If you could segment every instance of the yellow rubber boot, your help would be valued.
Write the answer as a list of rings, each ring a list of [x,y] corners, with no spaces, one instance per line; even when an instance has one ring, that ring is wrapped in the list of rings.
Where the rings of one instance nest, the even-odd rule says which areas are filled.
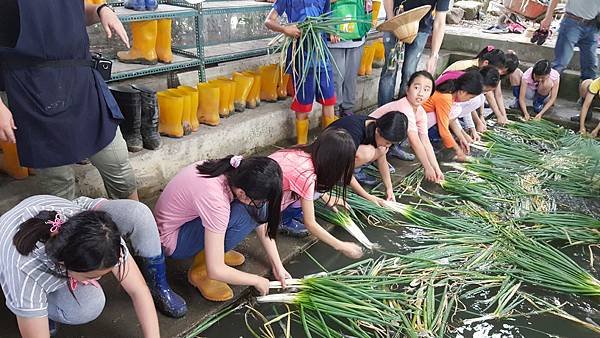
[[[157,33],[155,49],[156,51],[158,61],[164,63],[170,64],[173,60],[173,56],[171,48],[172,40],[171,34],[172,28],[172,19],[161,19],[157,21]]]
[[[167,91],[157,92],[157,96],[160,114],[159,115],[159,131],[161,135],[173,137],[182,137],[184,134],[182,123],[183,105],[183,97],[176,95]]]
[[[336,120],[336,116],[329,117],[325,115],[323,115],[322,118],[322,123],[321,125],[324,130],[327,127]]]
[[[380,0],[373,0],[372,3],[372,16],[371,18],[372,22],[372,26],[375,27],[377,25],[379,12],[381,7],[382,1]]]
[[[189,120],[192,132],[196,132],[199,128],[198,113],[199,100],[198,96],[198,92],[196,88],[188,86],[180,86],[177,88],[189,94],[191,104]]]
[[[375,49],[374,51],[373,68],[382,68],[385,62],[385,51],[383,42],[380,38],[379,40],[375,41],[373,45]]]
[[[307,144],[308,140],[309,123],[309,119],[301,120],[296,119],[297,145],[302,145]]]
[[[235,112],[235,102],[236,84],[234,81],[228,78],[224,77],[220,79],[224,81],[229,85],[230,89],[229,88],[230,92],[228,104],[229,114]]]
[[[253,83],[249,92],[248,96],[246,100],[246,108],[253,109],[260,105],[260,97],[261,79],[260,74],[255,72],[247,71],[242,73],[243,75],[253,77]]]
[[[266,65],[259,68],[261,79],[261,96],[260,94],[261,101],[272,102],[276,102],[278,97],[277,88],[278,83],[279,69],[277,65],[273,64],[274,65]]]
[[[240,253],[236,251],[232,250],[225,252],[224,256],[224,260],[225,264],[229,266],[234,267],[242,265],[245,261],[245,257]]]
[[[365,46],[365,53],[364,51],[365,57],[365,74],[367,75],[371,75],[372,73],[375,48],[371,43],[371,45]]]
[[[279,79],[278,84],[277,90],[278,96],[278,100],[284,100],[286,99],[288,95],[287,88],[290,77],[290,74],[289,74],[282,72],[281,68],[279,68],[280,76],[279,74],[278,81]]]
[[[191,96],[187,91],[179,89],[169,89],[168,91],[175,95],[181,96],[183,99],[183,107],[181,123],[184,131],[184,135],[189,135],[192,131],[190,119],[192,106],[192,100]]]
[[[219,108],[220,95],[220,91],[219,87],[212,84],[206,83],[199,83],[197,86],[198,90],[199,100],[198,116],[199,122],[208,125],[215,126],[220,123]]]
[[[233,110],[234,112],[234,106],[233,104],[235,92],[235,84],[233,81],[226,78],[219,78],[210,82],[220,87],[220,106],[219,111],[221,117],[228,117]]]
[[[366,53],[367,55],[366,45],[363,49],[359,66],[359,69],[357,74],[358,76],[362,76],[366,75]]]
[[[242,73],[237,72],[233,74],[233,80],[235,83],[235,90],[234,101],[235,111],[242,112],[245,110],[248,97],[254,81],[254,77],[245,75]]]
[[[233,298],[233,291],[227,284],[219,281],[208,278],[205,254],[203,250],[195,256],[195,257],[188,273],[188,282],[198,289],[204,298],[211,301],[221,302],[229,300]]]
[[[155,48],[157,36],[157,20],[149,20],[147,21],[141,21],[131,22],[132,40],[132,45],[130,51],[121,51],[117,53],[117,57],[120,62],[129,63],[153,65],[157,63],[157,56]]]
[[[28,168],[21,166],[16,145],[17,144],[6,142],[0,141],[0,147],[2,150],[3,155],[2,157],[2,161],[0,161],[0,169],[6,173],[13,178],[18,180],[27,178],[29,174]]]

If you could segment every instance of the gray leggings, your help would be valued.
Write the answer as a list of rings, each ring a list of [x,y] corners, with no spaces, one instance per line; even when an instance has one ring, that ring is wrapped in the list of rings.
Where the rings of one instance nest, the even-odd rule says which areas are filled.
[[[105,304],[105,296],[102,288],[91,285],[86,285],[78,284],[72,295],[66,282],[64,287],[47,295],[48,309],[48,318],[57,322],[72,325],[78,325],[87,323],[96,319],[103,311]]]
[[[161,246],[158,229],[153,215],[149,208],[142,203],[131,200],[104,200],[95,210],[107,212],[111,217],[117,226],[123,238],[129,241],[132,247],[134,255],[148,258],[157,256],[161,254]]]

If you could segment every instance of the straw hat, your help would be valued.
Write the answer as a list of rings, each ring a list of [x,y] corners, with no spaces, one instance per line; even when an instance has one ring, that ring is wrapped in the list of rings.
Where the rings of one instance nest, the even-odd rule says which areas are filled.
[[[409,44],[413,42],[416,37],[418,32],[419,22],[429,11],[432,7],[429,5],[425,5],[404,12],[384,22],[377,26],[377,30],[380,31],[393,32],[398,40]]]

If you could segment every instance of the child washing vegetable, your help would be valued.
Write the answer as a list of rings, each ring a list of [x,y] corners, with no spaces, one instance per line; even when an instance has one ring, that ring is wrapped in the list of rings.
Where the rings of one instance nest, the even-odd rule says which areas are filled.
[[[585,125],[585,122],[591,119],[592,112],[590,110],[594,98],[598,96],[600,92],[600,77],[593,80],[589,79],[582,82],[580,86],[580,94],[583,101],[581,111],[579,117],[579,123],[580,127],[579,130],[581,134],[586,134],[587,132]],[[597,126],[590,132],[590,136],[594,137],[598,137],[600,130],[600,121]]]
[[[427,114],[422,105],[431,95],[435,90],[435,85],[433,77],[428,71],[417,71],[411,76],[407,84],[406,96],[399,100],[391,102],[379,108],[369,115],[371,118],[379,118],[388,113],[394,111],[399,111],[406,115],[408,121],[407,134],[410,145],[424,169],[426,179],[433,182],[438,182],[443,180],[444,176],[439,166],[432,146],[428,136],[428,131]]]
[[[447,148],[453,148],[457,161],[465,161],[469,152],[469,142],[462,132],[462,128],[458,124],[457,119],[451,119],[451,116],[461,111],[459,107],[454,106],[455,112],[452,112],[454,102],[466,102],[481,94],[483,90],[482,77],[479,71],[475,70],[471,70],[466,72],[455,79],[449,79],[437,84],[435,91],[431,97],[422,105],[428,114],[427,118],[428,122],[428,132],[430,139],[437,140],[441,139],[443,145]],[[454,130],[459,143],[456,142],[450,130]]]
[[[381,117],[377,119],[368,116],[360,115],[347,116],[334,122],[330,128],[339,128],[347,131],[351,136],[354,142],[356,149],[354,166],[357,168],[368,163],[376,162],[377,167],[382,178],[385,189],[385,198],[383,199],[375,196],[367,192],[360,184],[361,177],[356,175],[352,178],[351,187],[358,195],[368,200],[380,205],[385,206],[385,201],[395,201],[389,166],[386,157],[387,152],[392,145],[399,143],[406,139],[407,135],[408,119],[406,115],[397,111],[393,111],[385,114]]]
[[[560,79],[560,75],[557,70],[552,69],[550,61],[546,60],[540,60],[522,74],[518,96],[520,109],[523,113],[523,118],[528,121],[531,117],[527,108],[527,104],[526,100],[533,100],[533,105],[534,119],[540,120],[545,113],[554,105],[558,94]]]
[[[327,49],[326,41],[324,39],[318,48],[326,49],[323,53],[324,57],[317,55],[302,55],[294,56],[295,60],[292,60],[292,45],[289,49],[286,64],[286,71],[292,75],[295,91],[295,96],[290,108],[295,112],[296,118],[297,144],[306,144],[308,140],[309,123],[308,114],[312,111],[312,107],[315,97],[322,106],[322,126],[326,127],[335,120],[334,107],[336,100],[334,85],[334,80],[332,64]],[[331,11],[329,0],[276,0],[265,22],[265,26],[271,30],[284,34],[299,41],[301,33],[296,24],[304,21],[309,17],[317,17]],[[279,17],[286,14],[289,25],[281,25]],[[331,42],[336,43],[340,41],[338,36],[331,36]],[[304,60],[313,59],[309,64],[305,64]],[[307,75],[304,79],[302,74]],[[301,48],[307,46],[297,46]]]
[[[311,234],[338,251],[351,258],[358,258],[362,256],[362,249],[356,243],[340,241],[320,226],[315,217],[314,201],[321,197],[331,208],[337,209],[336,204],[344,204],[346,196],[346,186],[351,182],[354,166],[356,149],[352,137],[344,130],[331,127],[323,131],[312,144],[278,151],[269,156],[281,166],[283,174],[282,222],[281,230],[291,235],[299,237]],[[341,187],[335,197],[330,193],[340,183]]]

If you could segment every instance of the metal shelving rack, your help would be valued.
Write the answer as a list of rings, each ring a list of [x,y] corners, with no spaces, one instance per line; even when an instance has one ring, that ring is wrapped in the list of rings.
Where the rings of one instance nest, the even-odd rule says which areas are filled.
[[[255,37],[249,40],[237,41],[231,41],[227,43],[219,44],[211,44],[206,41],[201,29],[200,30],[200,44],[202,47],[199,55],[203,62],[201,66],[201,81],[206,81],[205,70],[206,65],[217,64],[217,63],[238,60],[250,57],[264,55],[276,48],[267,46],[268,41],[276,35],[263,36]],[[268,12],[272,7],[272,3],[263,2],[259,2],[251,0],[240,0],[220,1],[211,0],[202,2],[197,5],[199,26],[197,27],[203,28],[204,17],[210,15],[235,14],[244,14],[258,12]],[[209,53],[204,49],[209,45],[214,52]]]
[[[195,52],[188,50],[173,48],[174,57],[172,63],[168,64],[159,63],[152,65],[128,64],[113,60],[113,73],[111,78],[108,82],[121,80],[155,74],[193,69],[197,69],[199,80],[204,79],[203,50],[200,37],[201,35],[200,28],[199,14],[194,5],[180,1],[167,3],[161,2],[156,11],[146,11],[142,12],[130,10],[122,7],[122,3],[111,3],[120,19],[123,23],[129,22],[160,19],[195,18],[196,47]]]

